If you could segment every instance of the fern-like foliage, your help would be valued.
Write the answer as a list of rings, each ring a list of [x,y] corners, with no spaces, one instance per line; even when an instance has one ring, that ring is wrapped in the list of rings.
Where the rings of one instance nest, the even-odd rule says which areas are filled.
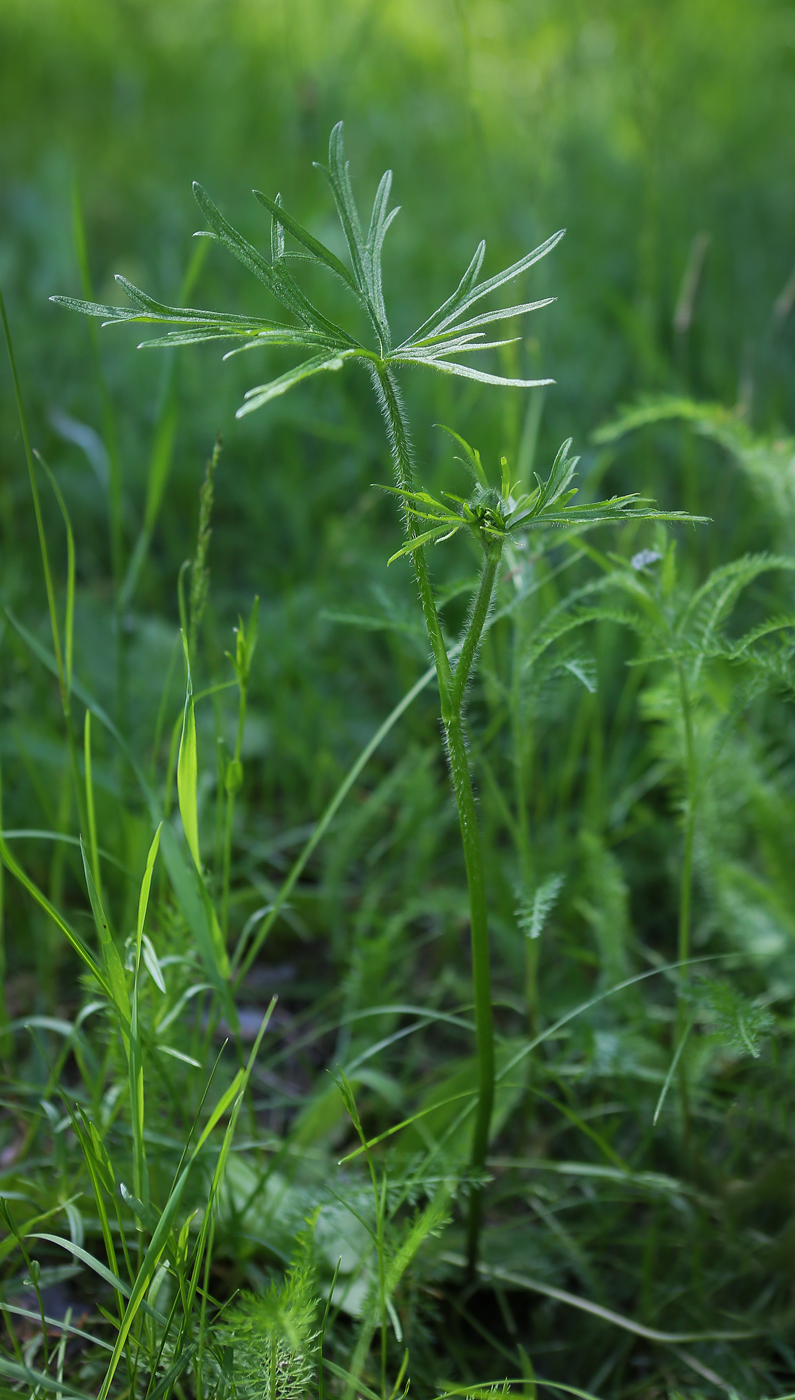
[[[293,318],[292,324],[241,314],[169,306],[149,296],[120,275],[115,278],[133,304],[130,308],[103,305],[66,296],[51,297],[56,303],[101,319],[105,325],[134,321],[179,327],[142,344],[146,347],[165,347],[218,340],[239,342],[228,354],[274,345],[313,352],[287,372],[249,390],[237,416],[250,413],[310,376],[339,369],[349,358],[380,367],[414,365],[490,384],[531,387],[553,383],[551,379],[530,380],[505,378],[461,362],[460,356],[509,344],[510,340],[486,341],[484,327],[545,307],[554,297],[466,314],[487,296],[514,281],[555,247],[566,230],[560,230],[500,273],[479,282],[486,246],[482,240],[455,291],[402,344],[394,345],[383,296],[381,262],[384,238],[399,209],[388,209],[392,175],[388,170],[380,180],[366,235],[362,227],[353,194],[340,121],[330,136],[328,167],[319,166],[329,181],[348,251],[349,267],[283,208],[281,198],[254,191],[255,197],[271,216],[270,259],[265,257],[228,222],[203,188],[194,182],[194,196],[210,227],[199,233],[220,243],[258,279]],[[366,313],[376,344],[367,347],[323,313],[302,290],[289,267],[299,258],[324,267],[338,279]],[[287,249],[286,235],[301,247],[301,253]]]
[[[537,887],[531,896],[521,892],[516,912],[518,927],[532,940],[539,938],[548,919],[557,902],[560,893],[565,881],[565,875],[558,873],[550,876]]]
[[[751,1001],[725,980],[715,981],[700,979],[686,988],[686,996],[694,1005],[696,1013],[721,1040],[735,1053],[759,1058],[762,1038],[774,1028],[774,1019],[767,1009]]]
[[[301,1236],[297,1255],[282,1285],[273,1280],[265,1294],[244,1293],[228,1312],[220,1334],[221,1342],[232,1349],[236,1393],[248,1400],[301,1400],[310,1392],[315,1370],[317,1343],[317,1296],[315,1275],[306,1238]]]

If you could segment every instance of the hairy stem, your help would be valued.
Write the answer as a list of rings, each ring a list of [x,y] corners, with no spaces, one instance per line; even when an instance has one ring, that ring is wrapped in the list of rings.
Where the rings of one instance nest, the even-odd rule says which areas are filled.
[[[402,400],[394,374],[389,368],[383,365],[374,365],[372,369],[373,384],[386,425],[397,483],[402,490],[413,490],[414,475],[409,432]],[[431,585],[424,549],[419,546],[411,555],[426,627],[431,645],[439,684],[442,719],[446,724],[451,714],[452,674]],[[407,534],[411,539],[418,534],[418,526],[412,515],[406,510],[404,514]]]
[[[446,726],[447,747],[461,831],[469,891],[473,988],[475,1008],[478,1096],[471,1154],[472,1166],[478,1172],[485,1166],[494,1097],[494,1049],[488,923],[483,855],[462,720],[459,713]],[[470,1199],[467,1245],[468,1261],[472,1269],[476,1261],[482,1211],[482,1190],[474,1187]]]
[[[473,1171],[482,1172],[486,1158],[494,1098],[494,1048],[488,922],[483,854],[462,718],[463,699],[491,603],[501,550],[495,547],[488,552],[454,677],[451,671],[423,548],[418,546],[411,554],[427,629],[436,666],[449,763],[460,824],[470,902],[472,969],[476,1029],[478,1094],[471,1157]],[[387,427],[398,486],[406,490],[413,489],[414,479],[409,432],[395,377],[386,366],[373,366],[373,382]],[[468,1227],[468,1262],[471,1270],[476,1262],[482,1212],[482,1189],[472,1189]],[[405,520],[408,537],[416,537],[419,528],[407,510]]]

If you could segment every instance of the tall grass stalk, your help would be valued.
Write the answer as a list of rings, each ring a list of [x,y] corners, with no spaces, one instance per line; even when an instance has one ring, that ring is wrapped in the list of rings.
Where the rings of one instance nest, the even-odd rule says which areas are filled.
[[[73,538],[70,521],[62,496],[46,464],[40,459],[54,490],[66,525],[68,554],[65,629],[65,646],[62,647],[54,585],[34,463],[10,330],[2,290],[0,286],[0,310],[28,471],[45,583],[60,698],[64,718],[73,785],[81,829],[85,829],[85,813],[77,747],[71,711],[72,669],[72,651],[75,567]]]

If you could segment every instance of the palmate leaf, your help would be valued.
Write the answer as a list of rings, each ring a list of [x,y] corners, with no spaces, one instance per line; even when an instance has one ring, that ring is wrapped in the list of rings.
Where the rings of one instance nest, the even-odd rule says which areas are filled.
[[[194,195],[209,225],[196,236],[213,238],[243,264],[295,318],[295,326],[245,314],[169,306],[149,296],[123,277],[116,278],[134,306],[122,308],[58,295],[51,300],[111,324],[133,321],[172,325],[177,329],[142,343],[146,348],[163,348],[221,340],[239,341],[225,356],[268,346],[307,349],[316,353],[302,364],[249,391],[238,415],[248,414],[312,375],[339,368],[344,358],[355,358],[381,375],[389,366],[416,365],[486,385],[532,388],[554,383],[551,378],[515,379],[459,363],[457,356],[508,345],[511,340],[485,341],[482,328],[498,321],[524,315],[550,303],[552,297],[489,310],[463,320],[471,306],[522,274],[554,247],[563,235],[562,230],[492,278],[478,282],[486,247],[481,241],[455,292],[394,352],[382,288],[381,258],[385,236],[398,210],[389,208],[392,177],[388,170],[378,184],[366,237],[358,214],[345,153],[342,122],[331,131],[327,174],[347,245],[350,267],[284,209],[281,199],[254,190],[255,198],[271,214],[270,261],[227,220],[201,185],[194,182]],[[330,269],[367,312],[379,344],[375,353],[316,307],[288,271],[287,260],[298,256]],[[287,233],[304,251],[290,254],[284,248]]]
[[[194,181],[193,189],[197,202],[211,226],[210,236],[220,242],[262,282],[267,286],[274,296],[310,330],[324,328],[334,338],[351,344],[355,343],[349,335],[323,315],[305,295],[282,265],[274,267],[227,221],[201,186]]]
[[[565,234],[565,229],[561,229],[542,244],[500,273],[480,284],[476,281],[485,253],[485,242],[481,242],[456,292],[399,348],[403,349],[408,346],[441,333],[450,326],[476,302],[519,276],[553,249]],[[483,324],[479,317],[468,324],[475,325]],[[499,319],[498,314],[492,314],[489,319]]]

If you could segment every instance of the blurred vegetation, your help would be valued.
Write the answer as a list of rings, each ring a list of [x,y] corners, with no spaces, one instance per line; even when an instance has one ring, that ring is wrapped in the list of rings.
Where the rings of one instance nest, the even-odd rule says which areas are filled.
[[[428,666],[408,565],[384,566],[400,540],[395,509],[370,483],[389,481],[388,447],[364,377],[345,369],[236,421],[244,390],[292,362],[282,350],[221,360],[216,348],[138,355],[139,327],[100,331],[48,302],[54,292],[121,302],[116,272],[172,304],[189,276],[191,304],[273,315],[266,293],[216,247],[196,259],[194,178],[253,243],[267,246],[268,222],[248,191],[266,190],[343,256],[321,162],[333,123],[344,118],[356,197],[367,208],[385,166],[401,209],[385,253],[385,293],[405,334],[447,296],[483,236],[488,276],[566,225],[564,242],[526,278],[520,295],[557,297],[490,366],[503,374],[556,379],[546,391],[503,390],[405,371],[402,375],[424,485],[454,490],[446,422],[484,454],[545,475],[563,438],[574,437],[584,498],[633,490],[713,522],[664,534],[630,525],[588,539],[589,553],[534,558],[534,592],[486,635],[468,717],[491,904],[499,1067],[548,1035],[498,1095],[480,1280],[461,1285],[466,1139],[447,1100],[473,1084],[466,884],[430,685],[387,734],[313,852],[239,993],[240,1055],[279,992],[224,1176],[187,1183],[159,1308],[184,1297],[201,1221],[214,1220],[204,1287],[178,1348],[137,1369],[127,1356],[111,1394],[225,1396],[236,1346],[248,1369],[238,1394],[256,1395],[256,1356],[287,1358],[306,1394],[315,1383],[313,1299],[327,1297],[338,1256],[347,1288],[328,1316],[326,1389],[343,1395],[348,1370],[379,1391],[378,1326],[367,1311],[375,1273],[365,1230],[379,1219],[357,1163],[332,1166],[358,1143],[332,1072],[344,1069],[369,1136],[440,1103],[375,1155],[389,1176],[381,1243],[394,1265],[388,1391],[409,1347],[412,1394],[520,1377],[528,1397],[541,1377],[606,1395],[775,1395],[793,1390],[792,1016],[795,999],[795,791],[789,631],[753,632],[794,613],[790,568],[795,537],[795,10],[783,1],[400,0],[4,0],[0,8],[0,272],[31,435],[63,494],[76,542],[73,707],[84,782],[82,691],[103,708],[168,814],[176,805],[175,753],[185,695],[178,581],[183,560],[196,559],[204,467],[222,433],[192,584],[209,568],[206,605],[181,575],[198,694],[234,680],[235,626],[261,600],[241,750],[242,787],[227,808],[223,778],[240,713],[234,688],[197,699],[199,828],[212,896],[221,895],[226,813],[233,812],[229,947],[269,904],[363,746]],[[133,1177],[126,1059],[110,1017],[84,1011],[102,997],[53,923],[6,870],[1,888],[5,964],[0,1185],[8,1207],[0,1303],[6,1310],[4,1393],[34,1393],[12,1366],[57,1364],[58,1326],[42,1341],[35,1288],[48,1314],[112,1344],[113,1290],[51,1242],[38,1242],[32,1274],[11,1229],[56,1233],[104,1260],[102,1216],[65,1102],[82,1105],[113,1158],[107,1229],[134,1273],[153,1221],[118,1193]],[[0,754],[6,848],[94,948],[98,948],[76,838],[81,828],[58,688],[35,650],[52,646],[37,532],[11,380],[0,383]],[[159,857],[147,929],[168,991],[142,962],[142,1017],[153,1045],[162,1032],[172,1053],[147,1059],[147,1142],[152,1203],[163,1210],[220,1041],[205,968]],[[93,711],[93,774],[102,894],[123,956],[154,827],[134,771]],[[549,1028],[617,983],[676,961],[686,815],[694,811],[692,953],[688,987],[664,972]],[[431,554],[451,638],[464,622],[472,564],[457,542]],[[535,638],[582,603],[567,590],[605,579],[604,613],[538,660]],[[77,1337],[60,1354],[67,1380],[96,1396],[108,1358]],[[63,617],[67,555],[59,503],[40,471],[43,518]],[[690,766],[676,666],[686,664],[696,748]],[[217,1328],[212,1309],[242,1287],[261,1301],[241,1302]],[[224,1094],[239,1064],[231,1043],[209,1098]],[[335,286],[323,287],[334,314],[347,315]]]

